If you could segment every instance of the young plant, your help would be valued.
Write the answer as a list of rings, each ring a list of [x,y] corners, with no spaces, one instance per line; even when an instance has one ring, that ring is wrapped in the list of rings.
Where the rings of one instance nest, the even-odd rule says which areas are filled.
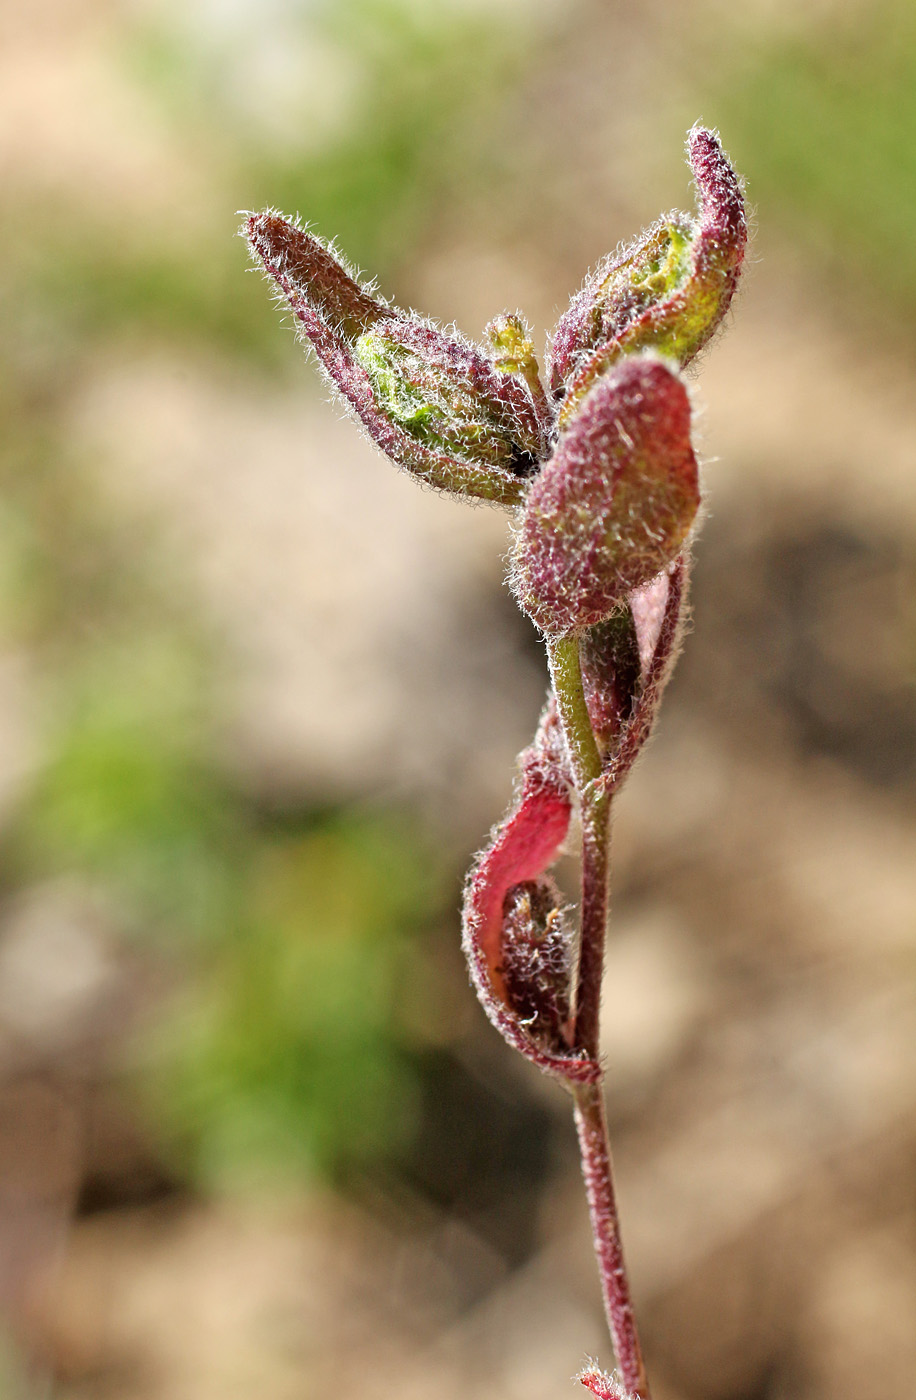
[[[283,294],[326,376],[385,453],[419,480],[452,494],[489,500],[513,512],[511,583],[519,604],[545,636],[552,685],[533,744],[522,755],[515,801],[467,876],[464,905],[464,948],[475,988],[490,1019],[509,1044],[568,1088],[573,1102],[600,1277],[621,1383],[590,1367],[579,1378],[600,1400],[649,1400],[650,1394],[631,1303],[617,1214],[599,1057],[600,1006],[609,894],[609,840],[611,803],[649,735],[679,647],[687,603],[691,543],[701,499],[688,393],[681,373],[723,322],[742,266],[748,232],[740,183],[714,132],[697,126],[688,135],[688,153],[698,193],[698,215],[671,213],[598,265],[559,322],[549,347],[545,388],[526,325],[518,315],[502,314],[487,326],[485,348],[390,306],[353,275],[336,253],[302,227],[273,211],[250,215],[244,227],[252,252]],[[574,821],[581,830],[581,896],[576,930],[549,874]]]

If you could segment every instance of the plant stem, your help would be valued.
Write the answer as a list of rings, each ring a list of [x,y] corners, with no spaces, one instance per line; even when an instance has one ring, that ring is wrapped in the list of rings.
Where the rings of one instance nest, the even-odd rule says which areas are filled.
[[[575,1117],[605,1311],[622,1381],[628,1393],[643,1400],[651,1400],[629,1289],[618,1215],[602,1085],[598,1084],[574,1086]]]
[[[579,798],[582,832],[582,868],[579,960],[575,1009],[575,1046],[596,1059],[599,1053],[601,993],[609,903],[610,798],[600,786],[601,760],[588,712],[583,686],[578,638],[565,638],[547,643],[555,695]],[[619,1368],[626,1390],[641,1400],[651,1400],[631,1301],[620,1230],[602,1084],[572,1085],[579,1145],[605,1310]]]
[[[576,637],[549,641],[548,652],[555,695],[579,798],[582,835],[582,893],[580,909],[580,947],[575,1009],[575,1046],[597,1057],[598,1047],[601,988],[609,904],[610,797],[598,785],[602,769],[600,753],[594,735],[583,688],[579,642]]]
[[[588,712],[583,686],[578,637],[548,639],[548,658],[555,696],[578,792],[582,801],[589,786],[601,774],[601,760]]]
[[[575,1044],[595,1058],[599,1052],[601,998],[610,896],[610,828],[611,798],[592,784],[579,796],[582,834],[582,852],[579,961],[575,1007]]]

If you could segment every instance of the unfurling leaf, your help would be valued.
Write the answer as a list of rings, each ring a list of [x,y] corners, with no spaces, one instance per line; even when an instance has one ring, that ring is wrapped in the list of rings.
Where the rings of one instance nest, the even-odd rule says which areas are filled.
[[[542,405],[534,400],[525,373],[499,370],[482,351],[458,335],[450,336],[391,307],[358,281],[329,247],[292,221],[271,211],[248,217],[245,230],[251,250],[286,299],[333,387],[356,413],[372,439],[387,455],[419,479],[442,490],[510,505],[522,501],[526,481],[547,438]]]
[[[550,386],[555,397],[562,400],[559,416],[560,428],[569,424],[592,385],[623,356],[651,348],[685,366],[708,342],[724,318],[734,292],[746,250],[747,224],[740,182],[715,133],[697,125],[688,135],[688,153],[698,192],[699,218],[676,212],[663,217],[628,247],[604,260],[586,282],[556,327],[548,365]]]
[[[476,991],[491,1021],[511,1045],[544,1070],[571,1081],[595,1081],[601,1076],[599,1063],[571,1048],[569,1013],[570,942],[554,886],[543,874],[556,857],[568,831],[572,808],[570,781],[555,709],[551,703],[546,710],[533,746],[521,756],[521,780],[515,803],[471,871],[465,888],[463,945]]]

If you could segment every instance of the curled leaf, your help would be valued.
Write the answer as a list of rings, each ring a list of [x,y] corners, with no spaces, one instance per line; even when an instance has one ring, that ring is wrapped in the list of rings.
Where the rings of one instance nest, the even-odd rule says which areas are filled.
[[[297,224],[272,211],[249,215],[244,229],[253,254],[274,281],[296,317],[301,335],[312,347],[333,388],[357,414],[372,440],[392,459],[422,481],[449,492],[511,505],[519,502],[543,433],[524,375],[499,372],[482,352],[457,336],[448,337],[425,322],[398,312],[359,282],[332,249]]]
[[[551,390],[562,403],[558,417],[561,428],[571,423],[581,401],[598,378],[623,356],[651,348],[684,366],[706,345],[723,320],[737,284],[747,244],[747,222],[740,182],[715,132],[696,125],[688,135],[688,154],[698,193],[699,218],[676,212],[663,217],[629,246],[606,259],[587,280],[556,327],[548,365]]]
[[[636,628],[630,605],[628,600],[617,611],[584,632],[579,646],[584,694],[595,739],[602,758],[613,750],[617,737],[631,716],[641,688],[642,668]]]
[[[504,821],[494,829],[489,844],[472,869],[466,885],[463,920],[463,944],[473,983],[489,1018],[506,1040],[541,1068],[571,1081],[595,1081],[601,1076],[598,1063],[571,1048],[569,1013],[570,944],[553,883],[543,877],[565,839],[572,810],[570,784],[555,709],[550,705],[531,748],[521,756],[521,780],[514,805]]]
[[[614,792],[620,787],[650,735],[661,701],[662,695],[677,657],[686,613],[689,576],[689,559],[683,554],[657,579],[631,595],[630,603],[641,657],[640,685],[629,716],[617,735],[614,745],[605,756],[601,783],[606,792]]]
[[[697,463],[690,442],[690,406],[685,386],[669,366],[653,356],[645,355],[625,360],[593,387],[555,452],[531,486],[516,541],[512,582],[521,606],[547,635],[567,636],[608,619],[627,604],[628,594],[648,583],[678,555],[691,529],[700,501]]]
[[[448,337],[429,325],[390,317],[361,335],[354,345],[355,360],[367,371],[381,409],[417,442],[474,464],[487,464],[521,478],[531,474],[541,445],[538,418],[523,378],[501,372],[474,347],[456,335]]]

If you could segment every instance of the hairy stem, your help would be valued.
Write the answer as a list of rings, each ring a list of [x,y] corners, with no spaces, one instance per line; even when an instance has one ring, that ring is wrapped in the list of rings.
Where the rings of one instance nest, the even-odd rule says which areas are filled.
[[[606,1315],[622,1380],[628,1393],[643,1400],[651,1400],[630,1295],[620,1232],[602,1084],[574,1086],[575,1118]]]
[[[588,712],[583,686],[579,642],[577,636],[548,640],[548,657],[555,696],[578,792],[581,800],[591,784],[601,775],[601,760]]]
[[[548,650],[555,695],[579,798],[582,832],[581,931],[575,1009],[575,1046],[596,1059],[599,1053],[601,992],[609,903],[610,797],[597,780],[601,777],[601,760],[584,696],[578,638],[550,640]],[[621,1240],[602,1084],[573,1085],[576,1124],[605,1310],[617,1360],[626,1389],[643,1400],[651,1399],[633,1312]]]
[[[610,897],[610,829],[611,801],[607,794],[591,785],[580,796],[581,809],[582,849],[579,962],[575,1006],[575,1043],[596,1059],[599,1051],[601,995]]]

